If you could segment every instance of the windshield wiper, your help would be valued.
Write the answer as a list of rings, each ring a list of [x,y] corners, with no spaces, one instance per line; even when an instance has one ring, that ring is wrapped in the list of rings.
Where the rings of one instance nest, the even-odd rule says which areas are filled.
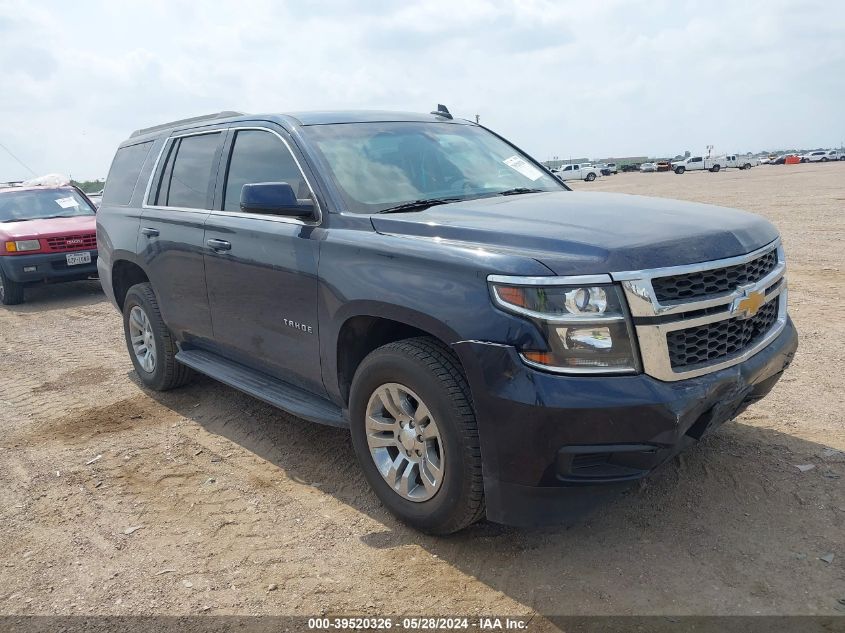
[[[496,195],[504,196],[524,194],[533,193],[539,193],[545,191],[541,189],[520,187],[516,187],[508,190],[497,192]]]
[[[379,214],[396,213],[415,211],[421,211],[433,206],[457,202],[463,200],[463,198],[455,197],[443,198],[421,199],[404,203],[378,211]]]

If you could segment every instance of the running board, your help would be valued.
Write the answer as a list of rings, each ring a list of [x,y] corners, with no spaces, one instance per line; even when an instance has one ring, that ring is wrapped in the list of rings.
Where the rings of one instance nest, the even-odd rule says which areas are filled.
[[[244,366],[203,350],[190,349],[179,351],[175,357],[177,361],[197,371],[303,419],[326,425],[348,428],[349,424],[344,415],[342,409],[329,401],[256,370]]]

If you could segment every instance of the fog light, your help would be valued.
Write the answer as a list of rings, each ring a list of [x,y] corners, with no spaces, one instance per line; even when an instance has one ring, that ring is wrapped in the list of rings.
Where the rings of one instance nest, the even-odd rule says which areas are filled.
[[[23,272],[28,273],[32,272],[36,272],[37,268],[36,266],[27,266],[23,267]]]

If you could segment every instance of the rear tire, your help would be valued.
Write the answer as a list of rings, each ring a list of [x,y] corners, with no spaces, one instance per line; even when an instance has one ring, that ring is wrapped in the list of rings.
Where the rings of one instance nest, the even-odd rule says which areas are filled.
[[[823,157],[821,160],[821,162],[828,162],[828,158],[827,157]]]
[[[753,166],[749,163],[747,163],[742,167],[746,170],[753,168],[751,167]]]
[[[154,291],[150,283],[140,283],[130,288],[124,301],[123,315],[125,338],[129,354],[138,376],[145,386],[157,391],[165,391],[181,386],[191,379],[193,371],[175,360],[178,349],[172,335],[162,319]]]
[[[0,304],[5,305],[16,305],[21,304],[24,300],[24,285],[18,282],[13,281],[7,278],[5,274],[0,268]]]
[[[586,178],[584,179],[588,182],[593,182],[596,178],[596,177],[595,173],[591,172],[592,173],[587,174]]]
[[[457,359],[450,350],[434,338],[420,337],[391,343],[378,348],[364,359],[356,372],[351,388],[350,415],[353,447],[366,479],[384,505],[402,521],[423,532],[442,535],[459,531],[481,518],[485,511],[481,458],[477,425],[468,386]]]
[[[713,166],[710,171],[713,173],[718,173],[720,170],[721,166],[718,164],[717,164]]]

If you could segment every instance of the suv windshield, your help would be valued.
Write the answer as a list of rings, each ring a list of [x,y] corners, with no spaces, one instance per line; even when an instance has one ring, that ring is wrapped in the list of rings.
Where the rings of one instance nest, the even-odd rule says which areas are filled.
[[[65,188],[58,189],[33,189],[0,191],[0,223],[39,219],[82,216],[93,216],[95,212],[87,201],[75,189]]]
[[[469,199],[508,193],[526,193],[534,191],[561,191],[567,188],[538,167],[531,159],[485,129],[472,125],[445,123],[401,122],[381,122],[306,126],[303,132],[314,144],[331,171],[349,210],[360,213],[375,213],[411,202],[441,199]]]

